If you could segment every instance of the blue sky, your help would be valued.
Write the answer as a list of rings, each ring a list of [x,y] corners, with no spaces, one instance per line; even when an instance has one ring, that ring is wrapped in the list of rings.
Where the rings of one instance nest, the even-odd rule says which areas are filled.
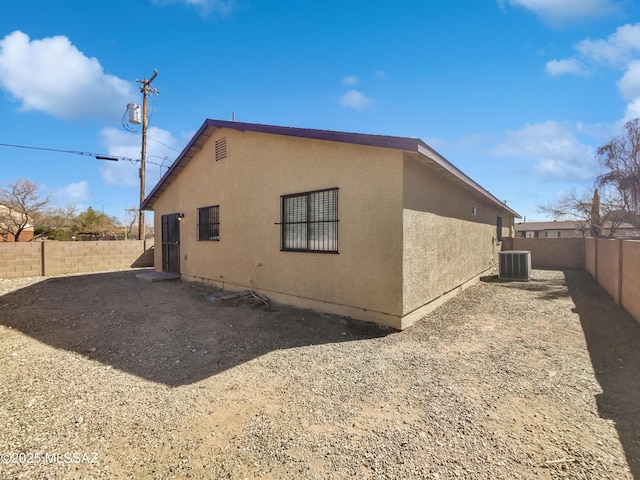
[[[419,137],[530,221],[545,219],[536,209],[566,191],[588,187],[598,173],[595,150],[620,130],[625,121],[640,115],[640,6],[632,0],[452,0],[399,2],[350,0],[311,2],[272,0],[112,0],[104,2],[34,0],[4,4],[0,24],[0,143],[5,144],[114,155],[140,159],[140,128],[131,133],[121,125],[127,103],[141,103],[138,79],[149,78],[156,68],[159,74],[153,83],[160,95],[150,98],[147,186],[148,192],[206,118],[244,121],[288,126],[413,137]],[[138,165],[127,161],[108,162],[82,155],[0,146],[0,184],[23,177],[38,183],[61,206],[71,202],[83,210],[89,206],[120,218],[139,200]]]

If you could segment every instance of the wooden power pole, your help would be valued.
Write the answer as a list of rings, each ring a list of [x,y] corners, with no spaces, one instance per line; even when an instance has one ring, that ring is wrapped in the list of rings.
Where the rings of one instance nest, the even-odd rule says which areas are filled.
[[[140,88],[143,95],[142,116],[142,137],[140,175],[140,207],[145,198],[146,156],[147,131],[148,123],[148,95],[151,94],[158,95],[158,90],[154,88],[151,88],[151,83],[156,77],[158,73],[156,69],[154,69],[154,73],[149,79],[137,80],[137,82],[142,84]],[[138,238],[141,240],[146,240],[144,212],[141,207],[139,210],[139,234]]]

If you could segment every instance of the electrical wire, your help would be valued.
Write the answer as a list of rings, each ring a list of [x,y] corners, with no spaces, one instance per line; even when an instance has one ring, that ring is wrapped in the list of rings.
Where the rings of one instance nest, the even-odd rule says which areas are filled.
[[[103,154],[90,152],[71,150],[56,149],[52,148],[40,147],[21,145],[14,144],[0,143],[0,146],[18,148],[36,150],[73,154],[83,156],[90,156],[101,160],[120,161],[128,161],[133,164],[141,163],[141,159],[133,159],[129,157],[120,156]],[[147,160],[146,163],[158,166],[162,168],[168,168],[164,164],[168,157],[162,157],[154,155],[150,156],[163,159],[163,164]]]
[[[27,149],[65,153],[78,155],[85,156],[90,156],[106,160],[115,160],[113,161],[124,160],[135,161],[139,162],[141,160],[135,160],[128,157],[112,155],[81,151],[71,150],[56,149],[52,148],[29,146],[13,144],[1,143],[0,142],[0,146]]]
[[[206,92],[194,87],[192,84],[188,84],[177,78],[169,74],[163,74],[166,76],[183,85],[184,88],[188,88],[202,96],[205,96],[223,105],[232,109],[232,111],[239,112],[243,114],[253,118],[258,121],[265,123],[264,120],[248,112],[234,106]]]
[[[180,153],[180,151],[164,143],[149,136],[148,135],[147,140],[152,141],[159,144],[164,146],[165,147],[178,153]]]

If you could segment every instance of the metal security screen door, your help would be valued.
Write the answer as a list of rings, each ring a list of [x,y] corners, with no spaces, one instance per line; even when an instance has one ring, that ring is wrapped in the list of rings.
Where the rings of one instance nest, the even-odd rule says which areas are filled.
[[[179,220],[180,216],[177,214],[169,214],[161,216],[162,224],[162,271],[178,274],[180,273],[180,247],[179,249],[180,235]]]

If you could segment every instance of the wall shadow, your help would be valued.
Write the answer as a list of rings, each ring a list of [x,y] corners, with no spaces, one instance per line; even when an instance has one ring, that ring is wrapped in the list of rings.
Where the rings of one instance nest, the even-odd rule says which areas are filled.
[[[574,311],[579,315],[595,375],[603,391],[596,398],[600,417],[614,421],[629,466],[635,479],[640,479],[640,323],[624,310],[615,304],[611,298],[596,282],[590,274],[584,271],[564,271],[568,289],[575,306]]]
[[[131,264],[131,268],[137,268],[154,267],[154,246],[152,246],[145,251]]]
[[[281,305],[237,305],[221,301],[213,302],[205,300],[216,288],[198,283],[189,283],[178,280],[151,283],[135,278],[137,270],[51,278],[0,297],[0,324],[11,327],[53,347],[75,352],[88,358],[151,381],[175,387],[196,382],[276,350],[381,337],[396,331],[372,324]]]

